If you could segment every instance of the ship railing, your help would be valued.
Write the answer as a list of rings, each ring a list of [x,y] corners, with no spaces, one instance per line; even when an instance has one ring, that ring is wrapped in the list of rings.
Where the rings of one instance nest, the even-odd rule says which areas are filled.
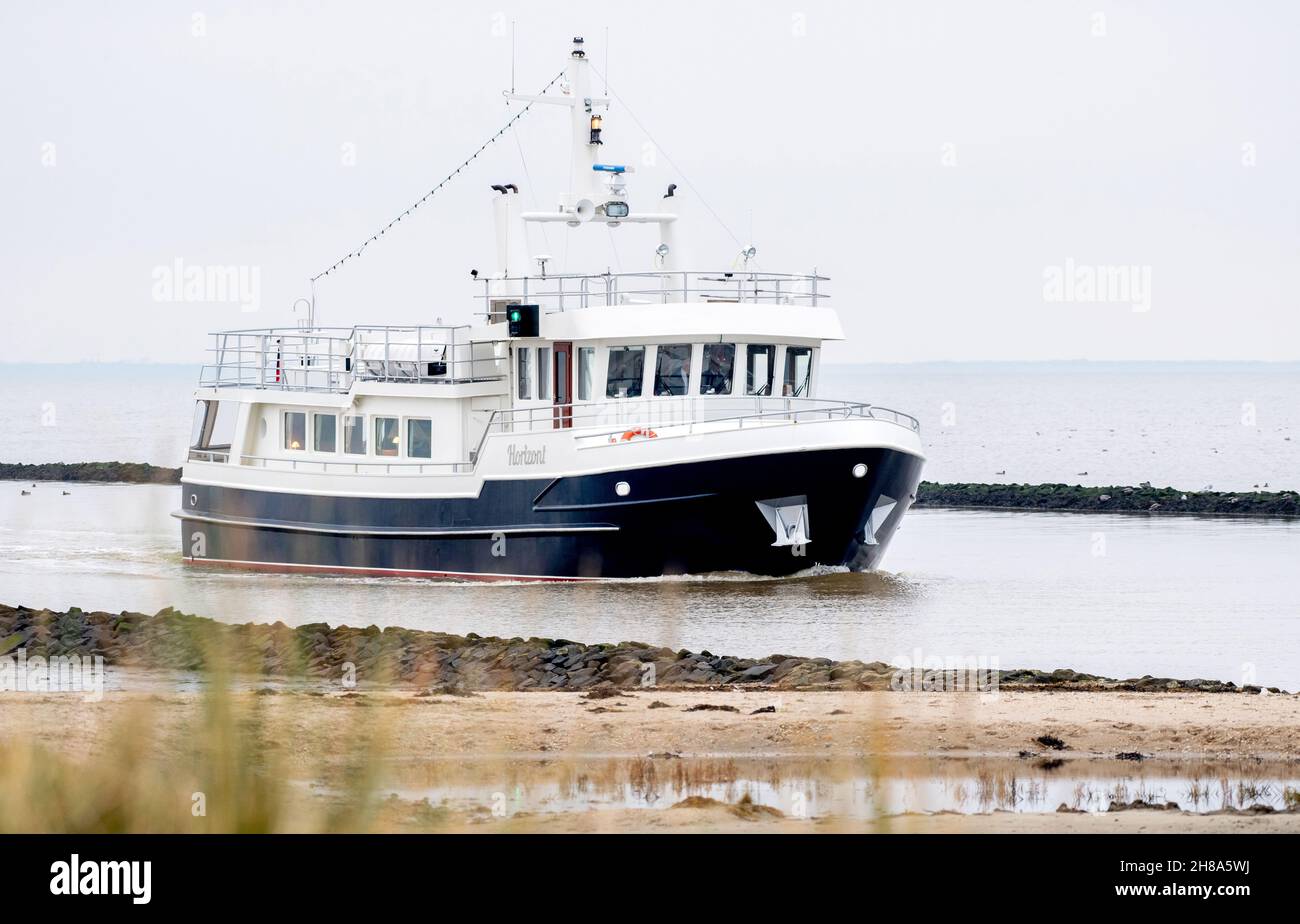
[[[470,473],[475,469],[471,461],[440,462],[423,462],[404,460],[388,462],[372,458],[360,459],[355,461],[257,456],[242,454],[235,458],[236,464],[270,470],[335,474],[407,475],[450,474]],[[188,457],[189,461],[227,463],[231,461],[231,452],[190,449]]]
[[[188,461],[197,461],[227,464],[231,454],[229,450],[216,450],[191,448],[188,452]]]
[[[916,418],[892,409],[861,402],[808,398],[750,396],[746,397],[700,396],[702,397],[622,399],[565,405],[541,405],[494,411],[473,456],[478,457],[487,438],[494,434],[522,434],[552,430],[562,426],[577,431],[573,434],[584,438],[619,437],[630,430],[674,427],[673,433],[685,434],[824,420],[863,419],[883,421],[919,433],[920,425]]]
[[[818,421],[864,419],[883,421],[919,433],[919,420],[907,414],[871,404],[830,399],[708,396],[702,397],[627,399],[564,405],[542,405],[493,411],[469,460],[446,462],[383,461],[371,458],[352,461],[241,455],[235,456],[228,450],[190,449],[188,461],[230,463],[272,470],[342,474],[420,475],[473,473],[487,439],[493,435],[550,432],[561,427],[588,446],[620,441],[629,430],[645,432],[660,428],[675,435],[689,435]]]
[[[468,326],[417,326],[363,326],[348,328],[276,328],[216,332],[211,335],[210,360],[201,368],[200,387],[235,387],[295,391],[347,393],[355,381],[404,382],[427,384],[456,384],[503,380],[508,372],[507,342],[470,340]]]
[[[814,274],[789,274],[743,271],[662,271],[594,274],[568,274],[495,278],[483,278],[482,308],[479,313],[492,321],[499,320],[504,306],[511,303],[536,304],[549,313],[583,308],[685,303],[692,302],[814,306],[830,296],[825,287],[830,278]]]

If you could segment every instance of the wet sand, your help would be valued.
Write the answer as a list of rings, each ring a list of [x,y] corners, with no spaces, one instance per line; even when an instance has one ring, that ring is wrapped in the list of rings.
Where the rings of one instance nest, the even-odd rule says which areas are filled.
[[[684,691],[646,690],[594,699],[578,693],[491,692],[466,696],[421,696],[409,690],[355,690],[306,685],[240,689],[232,697],[239,708],[253,711],[274,734],[279,770],[328,794],[333,771],[361,736],[390,772],[379,790],[397,793],[380,824],[400,831],[410,826],[403,807],[421,800],[415,777],[472,786],[478,766],[510,767],[511,779],[534,779],[562,767],[584,779],[594,761],[653,757],[661,775],[700,760],[761,761],[771,776],[789,771],[830,778],[842,770],[907,777],[915,761],[963,761],[1026,777],[1058,765],[1085,767],[1096,760],[1170,777],[1197,760],[1271,766],[1280,780],[1300,777],[1300,697],[1294,695],[1086,692],[1005,692],[994,695],[875,692]],[[1058,813],[1050,804],[1035,812],[913,813],[875,817],[869,823],[828,812],[799,815],[723,800],[693,799],[689,806],[559,808],[495,813],[486,793],[480,806],[470,798],[439,814],[433,829],[452,831],[698,831],[1089,832],[1124,831],[1300,831],[1300,815],[1294,812],[1201,814],[1173,809]],[[123,674],[101,702],[85,702],[78,694],[0,694],[0,743],[20,737],[76,759],[92,761],[109,747],[121,718],[133,710],[147,710],[160,749],[174,747],[194,726],[205,700],[199,687],[182,687],[169,674]],[[1134,753],[1145,759],[1120,765],[1115,755]]]

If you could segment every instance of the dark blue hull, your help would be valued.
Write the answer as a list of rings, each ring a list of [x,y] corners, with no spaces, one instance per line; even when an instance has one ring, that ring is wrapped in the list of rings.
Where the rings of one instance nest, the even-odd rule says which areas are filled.
[[[735,458],[553,479],[486,481],[478,498],[374,498],[295,494],[182,483],[182,550],[188,562],[256,569],[501,579],[568,579],[619,578],[728,571],[784,576],[817,565],[848,566],[862,571],[875,567],[916,492],[923,460],[889,449],[836,449]],[[796,499],[806,504],[808,542],[802,546],[774,545],[776,534],[756,502]],[[628,482],[628,496],[618,496],[615,485]],[[852,473],[860,462],[868,467],[864,478]]]

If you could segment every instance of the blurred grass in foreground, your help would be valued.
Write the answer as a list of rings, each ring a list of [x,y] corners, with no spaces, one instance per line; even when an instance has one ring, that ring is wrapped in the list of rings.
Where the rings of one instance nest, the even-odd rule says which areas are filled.
[[[26,730],[9,721],[0,740],[0,833],[203,833],[352,832],[436,829],[445,814],[429,805],[380,798],[381,768],[389,749],[390,710],[340,708],[338,720],[345,732],[330,739],[346,743],[314,760],[305,756],[318,749],[288,728],[294,707],[275,708],[266,697],[250,689],[236,690],[234,665],[259,664],[258,651],[222,651],[208,644],[199,709],[186,708],[165,694],[133,699],[129,705],[100,704],[112,725],[90,738],[105,742],[84,755],[71,755],[62,743],[90,730],[77,728]],[[40,742],[40,737],[64,739],[54,746]],[[322,781],[324,787],[316,790],[302,780]]]

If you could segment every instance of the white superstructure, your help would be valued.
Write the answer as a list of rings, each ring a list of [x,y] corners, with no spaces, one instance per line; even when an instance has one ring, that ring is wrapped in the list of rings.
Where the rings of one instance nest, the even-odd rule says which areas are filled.
[[[493,185],[497,267],[479,279],[475,322],[457,326],[290,328],[217,333],[202,375],[181,509],[188,560],[249,566],[486,576],[584,577],[648,573],[716,564],[702,554],[631,556],[628,543],[664,540],[655,529],[680,534],[696,515],[741,517],[735,528],[768,530],[763,547],[819,548],[819,515],[788,460],[830,465],[843,456],[851,488],[877,494],[835,533],[833,545],[818,561],[868,566],[892,530],[919,478],[922,455],[915,419],[867,403],[817,400],[822,343],[844,337],[822,276],[760,272],[750,267],[751,248],[732,269],[704,272],[683,268],[670,189],[650,212],[637,209],[626,167],[603,159],[608,100],[592,97],[583,42],[576,38],[560,94],[511,98],[570,108],[571,185],[550,211],[523,211],[517,184]],[[571,226],[653,223],[659,240],[641,273],[548,274],[545,255],[527,253],[525,225],[558,221]],[[494,562],[473,544],[496,534],[528,540],[512,562]],[[726,498],[740,481],[761,494],[782,484],[779,495]],[[752,563],[756,570],[799,570],[766,560]],[[764,472],[764,459],[784,471]]]

